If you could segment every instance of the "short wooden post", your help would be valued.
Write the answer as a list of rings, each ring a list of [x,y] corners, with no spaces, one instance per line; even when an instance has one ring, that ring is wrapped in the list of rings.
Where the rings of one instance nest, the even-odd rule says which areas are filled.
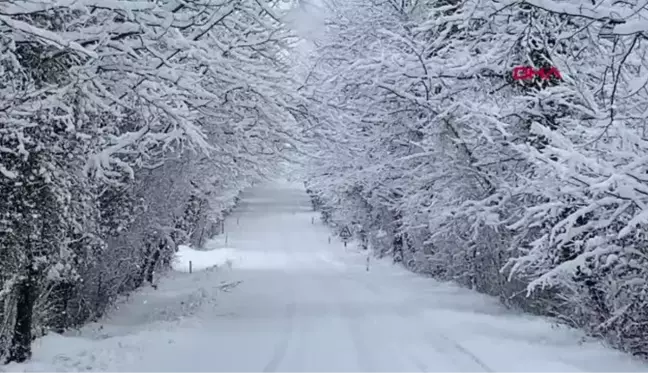
[[[189,272],[191,275],[192,271],[192,261],[189,261]]]
[[[314,224],[314,217],[312,217],[311,220],[311,224]]]
[[[225,243],[227,246],[228,242],[228,234],[225,234]]]
[[[329,235],[328,240],[329,245],[331,242],[331,238]]]

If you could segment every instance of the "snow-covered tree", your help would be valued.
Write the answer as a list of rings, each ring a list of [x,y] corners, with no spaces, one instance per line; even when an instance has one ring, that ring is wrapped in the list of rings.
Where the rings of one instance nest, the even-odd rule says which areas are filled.
[[[286,145],[300,143],[295,116],[300,102],[289,56],[296,38],[281,20],[286,10],[267,0],[126,1],[20,1],[0,2],[0,190],[4,198],[0,203],[0,326],[0,356],[7,350],[9,360],[22,361],[29,357],[32,337],[48,329],[60,331],[98,317],[117,296],[153,280],[154,273],[168,266],[179,243],[199,244],[217,231],[216,227],[236,201],[239,191],[252,181],[271,174],[286,156]]]
[[[560,317],[635,353],[646,353],[645,281],[646,277],[644,222],[646,197],[645,142],[646,81],[645,62],[646,3],[598,1],[586,5],[572,0],[552,1],[422,1],[414,7],[399,7],[397,2],[357,1],[331,5],[326,22],[328,31],[318,37],[309,75],[302,89],[310,99],[309,111],[317,121],[308,133],[318,149],[310,164],[310,183],[339,226],[360,223],[373,238],[374,250],[405,260],[406,266],[501,297],[504,302]],[[511,79],[516,66],[556,67],[562,76],[525,81]]]

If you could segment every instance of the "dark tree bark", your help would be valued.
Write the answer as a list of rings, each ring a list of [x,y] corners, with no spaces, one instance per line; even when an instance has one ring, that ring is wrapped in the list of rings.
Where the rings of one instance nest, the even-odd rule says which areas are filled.
[[[393,261],[396,263],[402,262],[404,257],[403,246],[403,237],[401,233],[399,233],[402,227],[401,222],[402,215],[397,211],[394,215],[394,237],[392,242],[393,252]]]
[[[153,278],[155,270],[161,254],[161,251],[164,250],[166,245],[163,243],[159,243],[156,250],[154,252],[149,261],[146,274],[146,280],[151,284],[153,284]]]
[[[403,259],[403,240],[401,235],[397,233],[394,237],[393,242],[394,257],[393,259],[395,263],[401,262]]]
[[[8,362],[14,362],[21,363],[31,358],[32,325],[33,315],[32,315],[37,293],[36,278],[36,273],[31,260],[26,269],[25,278],[17,284],[16,289],[17,300],[16,313],[16,320],[13,333]]]

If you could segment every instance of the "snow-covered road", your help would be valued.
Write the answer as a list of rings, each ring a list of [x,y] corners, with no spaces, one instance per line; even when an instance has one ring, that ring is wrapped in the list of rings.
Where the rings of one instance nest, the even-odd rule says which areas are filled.
[[[648,371],[648,365],[591,341],[580,343],[581,333],[563,328],[557,329],[541,318],[513,313],[502,308],[495,300],[455,286],[420,277],[381,261],[372,262],[370,271],[366,272],[366,255],[343,247],[335,238],[329,243],[330,231],[316,219],[302,185],[278,182],[250,189],[245,195],[240,206],[226,223],[227,246],[223,237],[209,242],[210,253],[183,250],[186,259],[191,256],[195,270],[226,258],[232,262],[216,270],[198,270],[191,274],[178,271],[161,280],[158,290],[147,288],[133,295],[101,322],[88,325],[75,335],[50,335],[36,342],[34,359],[27,364],[9,366],[10,370],[177,371],[424,371],[488,372],[505,371]],[[221,284],[241,281],[229,291],[218,290]]]

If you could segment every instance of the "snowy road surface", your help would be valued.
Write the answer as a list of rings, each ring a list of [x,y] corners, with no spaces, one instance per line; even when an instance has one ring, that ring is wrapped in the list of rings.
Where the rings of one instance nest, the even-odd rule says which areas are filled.
[[[88,325],[75,334],[48,336],[36,342],[34,358],[30,363],[5,367],[12,371],[92,370],[101,371],[455,371],[469,372],[524,371],[648,371],[648,365],[591,341],[580,344],[581,334],[575,331],[554,328],[542,318],[515,314],[505,310],[493,299],[451,285],[420,277],[385,262],[373,262],[369,273],[365,268],[365,255],[347,249],[335,238],[328,244],[329,230],[316,219],[301,185],[278,182],[251,189],[246,193],[239,208],[226,222],[227,246],[222,237],[209,243],[210,253],[183,248],[184,260],[192,259],[195,271],[191,274],[178,271],[161,280],[158,290],[144,289],[133,295],[99,323]],[[231,263],[214,270],[199,270],[228,258]],[[240,281],[239,285],[229,291],[218,290],[222,284]]]

